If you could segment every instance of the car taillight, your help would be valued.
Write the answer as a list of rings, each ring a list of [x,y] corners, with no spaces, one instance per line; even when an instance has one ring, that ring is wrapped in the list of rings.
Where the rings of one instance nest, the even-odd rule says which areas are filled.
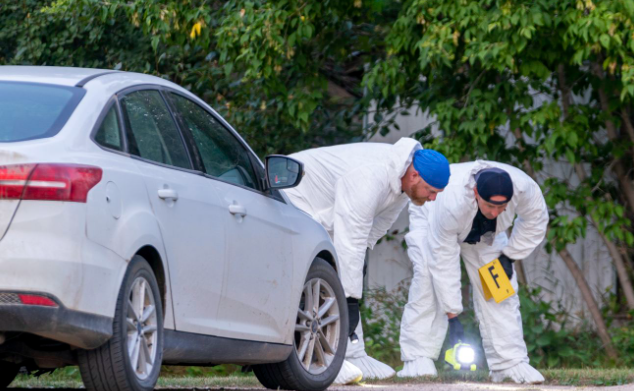
[[[102,168],[84,165],[70,164],[40,163],[42,164],[31,164],[0,166],[0,199],[46,200],[55,201],[86,202],[87,194],[102,178]]]
[[[29,294],[18,294],[18,298],[19,297],[22,304],[27,305],[44,306],[51,307],[58,307],[58,304],[50,298],[44,296]]]

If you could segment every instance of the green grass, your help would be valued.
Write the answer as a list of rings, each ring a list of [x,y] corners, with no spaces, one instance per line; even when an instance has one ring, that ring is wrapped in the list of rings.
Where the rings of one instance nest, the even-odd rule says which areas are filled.
[[[610,386],[628,384],[634,383],[634,368],[619,368],[617,369],[550,369],[541,371],[546,379],[547,384],[558,385],[593,386]]]
[[[245,375],[213,376],[180,376],[176,377],[168,375],[160,377],[157,386],[161,388],[211,388],[234,387],[261,387],[259,381],[251,374]],[[22,388],[82,388],[83,384],[75,367],[66,368],[62,371],[56,371],[52,374],[46,374],[39,377],[20,375],[11,385],[11,387]]]
[[[619,369],[539,369],[547,381],[543,384],[552,385],[589,386],[610,386],[628,384],[634,383],[634,368],[621,368]],[[479,382],[489,382],[488,371],[482,370],[478,370],[474,372],[461,372],[441,369],[437,378],[432,378],[428,377],[403,379],[395,377],[387,380],[378,381],[367,381],[368,384],[403,384],[426,383]]]
[[[45,374],[38,377],[33,376],[19,375],[11,385],[11,387],[28,388],[78,388],[83,387],[83,383],[80,378],[78,368],[76,367],[69,367],[57,370],[53,373]]]
[[[405,384],[428,383],[440,383],[467,382],[488,382],[488,372],[483,370],[478,370],[474,372],[441,370],[440,369],[438,377],[401,378],[395,377],[384,380],[373,380],[365,381],[366,384]]]
[[[546,385],[591,386],[610,386],[634,383],[634,369],[629,368],[621,369],[554,369],[540,370],[546,379]],[[261,383],[251,374],[246,374],[223,376],[174,376],[169,374],[159,379],[158,388],[188,388],[259,387]],[[71,367],[51,374],[43,375],[39,378],[24,376],[19,376],[11,387],[30,388],[79,388],[83,386],[76,367]],[[483,383],[488,382],[488,371],[480,370],[473,372],[459,372],[441,369],[438,378],[426,378],[404,379],[395,377],[391,379],[378,381],[367,381],[366,384],[402,384],[470,382]]]

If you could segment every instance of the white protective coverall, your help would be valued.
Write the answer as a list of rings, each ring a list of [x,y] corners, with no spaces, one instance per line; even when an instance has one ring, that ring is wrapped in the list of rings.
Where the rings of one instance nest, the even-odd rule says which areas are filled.
[[[339,262],[339,273],[346,296],[361,299],[363,287],[363,271],[366,248],[372,249],[378,240],[385,235],[409,200],[408,196],[401,190],[401,179],[412,162],[414,152],[423,148],[419,142],[410,138],[402,138],[394,145],[378,143],[359,143],[312,149],[289,155],[304,163],[305,176],[297,187],[285,190],[293,204],[309,214],[325,228],[333,239]],[[345,359],[360,368],[365,379],[390,377],[394,375],[393,369],[365,354],[361,321],[355,330],[360,340],[355,344],[349,343]],[[347,383],[340,377],[334,382]],[[348,364],[344,362],[343,373]]]
[[[513,296],[498,304],[493,300],[485,301],[479,275],[477,270],[503,253],[510,258],[517,260],[527,258],[545,237],[549,216],[540,187],[526,173],[512,166],[495,162],[478,161],[450,165],[451,177],[448,185],[433,203],[427,203],[421,207],[410,204],[410,231],[405,238],[408,245],[408,255],[413,263],[414,273],[401,324],[400,346],[405,367],[398,376],[436,375],[436,371],[430,359],[437,360],[448,328],[447,313],[459,314],[462,310],[460,255],[463,259],[473,288],[473,299],[486,357],[493,381],[501,381],[508,376],[517,382],[540,382],[544,380],[540,373],[530,367],[523,335],[518,295]],[[496,232],[483,235],[479,243],[472,245],[464,242],[471,229],[478,208],[473,188],[476,184],[474,176],[478,171],[490,167],[497,167],[507,171],[513,182],[514,194],[505,211],[497,217]],[[510,281],[517,292],[516,272]],[[509,240],[505,231],[512,226],[513,230]]]

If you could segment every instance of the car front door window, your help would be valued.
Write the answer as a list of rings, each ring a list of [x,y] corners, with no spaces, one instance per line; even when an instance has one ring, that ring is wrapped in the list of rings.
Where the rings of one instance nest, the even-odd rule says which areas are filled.
[[[254,189],[258,188],[255,174],[249,158],[249,153],[230,131],[226,128],[209,113],[197,104],[192,101],[177,94],[171,94],[177,112],[190,132],[199,151],[205,171],[208,174],[224,181]]]

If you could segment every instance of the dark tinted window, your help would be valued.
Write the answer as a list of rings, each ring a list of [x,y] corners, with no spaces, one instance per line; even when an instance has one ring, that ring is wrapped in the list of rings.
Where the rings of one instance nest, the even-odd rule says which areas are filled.
[[[206,173],[225,181],[256,189],[257,183],[249,156],[249,151],[235,138],[231,132],[220,123],[209,113],[197,104],[190,100],[176,94],[171,94],[177,111],[192,135],[201,156]]]
[[[82,88],[56,86],[43,84],[4,82],[0,82],[0,142],[12,142],[51,137],[58,133],[62,128],[85,93]]]
[[[95,136],[95,141],[99,144],[105,147],[118,150],[123,150],[118,116],[116,106],[113,105],[108,112]]]
[[[190,161],[180,134],[159,92],[154,90],[146,90],[129,93],[120,100],[128,130],[129,152],[146,159],[183,168],[191,168]]]

